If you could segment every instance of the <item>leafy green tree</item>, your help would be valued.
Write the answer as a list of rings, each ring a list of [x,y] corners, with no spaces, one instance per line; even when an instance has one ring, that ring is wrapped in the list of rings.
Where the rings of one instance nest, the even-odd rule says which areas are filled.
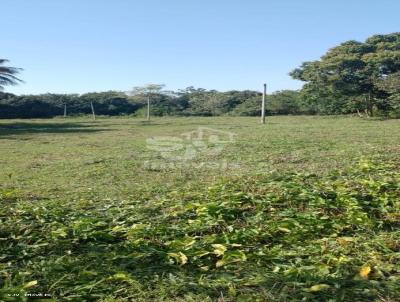
[[[3,65],[9,61],[5,59],[0,59],[0,90],[3,90],[5,85],[15,85],[23,81],[16,77],[16,75],[23,69],[13,67],[5,66]]]
[[[342,95],[336,92],[330,91],[323,86],[316,85],[309,83],[304,85],[299,94],[300,99],[299,100],[300,113],[305,114],[309,114],[313,115],[318,114],[326,115],[335,114],[346,114],[355,112],[357,107],[355,106],[356,99],[358,103],[358,99],[356,96],[351,98]]]
[[[143,86],[134,87],[129,93],[129,95],[142,97],[147,99],[147,107],[146,118],[149,122],[150,118],[150,105],[151,99],[155,98],[159,96],[168,93],[162,90],[166,86],[163,84],[155,84],[151,83]]]
[[[259,96],[255,96],[247,99],[245,100],[234,108],[234,109],[229,113],[233,115],[244,116],[260,116],[261,112],[261,93]]]
[[[400,72],[396,72],[386,77],[379,82],[378,83],[379,87],[389,95],[389,97],[385,100],[385,104],[389,109],[389,115],[390,113],[395,117],[399,117],[400,115]]]
[[[196,89],[192,87],[189,87],[184,90],[179,91],[179,98],[182,103],[186,105],[186,109],[181,113],[184,115],[216,116],[231,113],[238,105],[243,103],[247,100],[258,95],[258,92],[246,90],[244,91],[235,91],[219,92],[215,90],[208,90],[201,88]]]
[[[273,114],[278,114],[282,115],[289,114],[297,114],[301,113],[300,95],[298,91],[288,90],[281,90],[283,91],[278,91],[268,96],[266,105],[267,111]]]
[[[281,90],[283,91],[278,91],[271,94],[267,95],[266,102],[266,110],[267,114],[278,114],[282,115],[289,114],[299,114],[303,113],[303,106],[300,94],[298,91],[288,90]],[[261,112],[261,93],[255,91],[249,98],[245,99],[232,110],[231,114],[235,115],[248,116],[259,116]]]
[[[329,50],[320,60],[304,63],[298,68],[292,71],[290,75],[295,79],[301,80],[306,82],[308,88],[312,87],[314,92],[317,91],[333,96],[340,95],[348,98],[355,107],[356,110],[364,110],[368,115],[372,115],[374,108],[386,110],[385,102],[381,101],[389,96],[387,92],[380,87],[379,83],[384,79],[392,74],[400,71],[400,32],[386,35],[376,35],[369,38],[364,42],[350,41],[345,42]],[[359,99],[355,103],[354,99]]]

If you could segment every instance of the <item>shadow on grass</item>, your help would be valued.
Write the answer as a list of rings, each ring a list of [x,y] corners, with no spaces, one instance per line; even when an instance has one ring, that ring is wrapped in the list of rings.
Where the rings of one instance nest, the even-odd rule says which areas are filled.
[[[380,122],[384,121],[399,120],[400,118],[394,118],[381,116],[378,116],[374,117],[361,117],[360,120],[366,122]]]
[[[148,121],[138,121],[134,124],[141,126],[153,126],[164,125],[162,126],[170,125],[173,123],[171,122],[164,122]]]
[[[98,125],[94,124],[90,125],[79,123],[42,123],[20,122],[15,122],[11,123],[0,123],[0,138],[9,136],[18,135],[22,135],[39,133],[61,133],[59,134],[68,133],[91,133],[105,131],[110,131],[110,129],[102,128],[98,128]]]

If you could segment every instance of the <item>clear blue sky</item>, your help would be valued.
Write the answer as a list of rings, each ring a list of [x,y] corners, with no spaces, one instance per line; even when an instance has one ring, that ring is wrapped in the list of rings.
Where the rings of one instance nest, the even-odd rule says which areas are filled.
[[[58,93],[80,93],[92,91],[121,90],[151,82],[166,84],[168,89],[176,89],[191,86],[220,90],[241,89],[260,90],[262,83],[267,82],[271,91],[300,88],[302,83],[292,80],[287,73],[306,60],[317,59],[329,48],[343,41],[352,39],[363,40],[373,34],[400,31],[400,0],[337,0],[333,1],[305,0],[140,0],[1,0],[1,19],[0,58],[11,59],[11,65],[24,68],[21,77],[27,82],[17,87],[7,87],[6,91],[20,94],[53,92]]]

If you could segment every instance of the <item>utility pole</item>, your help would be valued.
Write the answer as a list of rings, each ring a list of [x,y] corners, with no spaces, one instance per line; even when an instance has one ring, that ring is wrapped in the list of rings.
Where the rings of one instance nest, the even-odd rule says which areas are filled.
[[[67,116],[67,105],[68,104],[64,103],[64,118],[68,117]]]
[[[264,124],[265,124],[265,106],[266,96],[267,84],[264,84],[264,88],[262,98],[261,115],[261,123]]]
[[[90,102],[91,106],[93,120],[96,120],[96,116],[94,106],[92,101]]]
[[[147,100],[147,121],[150,121],[150,95],[148,95]]]

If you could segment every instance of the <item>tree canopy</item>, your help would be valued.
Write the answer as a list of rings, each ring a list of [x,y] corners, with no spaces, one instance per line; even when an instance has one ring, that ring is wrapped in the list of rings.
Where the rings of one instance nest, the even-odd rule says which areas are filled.
[[[302,92],[307,98],[312,99],[316,102],[323,100],[338,100],[338,107],[352,109],[353,111],[362,110],[372,116],[374,109],[383,111],[387,111],[394,108],[393,99],[393,93],[399,93],[394,92],[390,83],[395,83],[396,79],[400,71],[400,33],[393,33],[385,35],[375,35],[369,38],[364,42],[352,41],[345,42],[331,49],[317,61],[305,62],[289,74],[294,78],[306,82]],[[343,104],[342,99],[346,97],[347,103]]]

